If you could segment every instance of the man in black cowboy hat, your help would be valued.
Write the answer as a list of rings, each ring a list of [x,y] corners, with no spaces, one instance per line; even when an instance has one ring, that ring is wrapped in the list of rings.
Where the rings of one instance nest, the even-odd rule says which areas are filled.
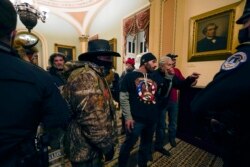
[[[17,14],[13,5],[9,0],[1,0],[0,3],[0,66],[0,100],[1,98],[0,107],[0,167],[21,166],[34,166],[39,167],[48,165],[48,161],[42,161],[38,158],[35,143],[35,137],[37,128],[40,122],[42,122],[46,128],[52,128],[59,127],[66,122],[69,116],[69,112],[65,100],[62,98],[58,89],[53,82],[51,76],[45,71],[29,63],[24,62],[12,49],[11,44],[14,38],[17,21]]]
[[[215,76],[212,82],[210,82],[204,90],[200,92],[192,102],[191,107],[195,115],[197,120],[208,123],[213,131],[219,145],[222,149],[222,156],[224,163],[224,167],[243,167],[250,166],[249,156],[250,158],[250,133],[249,129],[250,107],[249,103],[250,89],[250,77],[249,77],[250,65],[250,1],[246,0],[245,9],[242,16],[237,20],[236,24],[243,24],[243,28],[239,30],[238,38],[240,43],[237,48],[237,52],[231,56],[222,64],[221,69]]]
[[[104,155],[106,161],[113,159],[114,149],[117,142],[117,133],[115,109],[112,96],[104,74],[104,66],[112,66],[112,60],[113,56],[120,56],[119,53],[111,51],[108,40],[99,39],[97,40],[88,41],[88,52],[80,54],[78,62],[67,62],[65,65],[65,73],[68,77],[67,82],[63,89],[62,94],[68,102],[72,110],[72,119],[65,135],[65,152],[71,162],[73,167],[87,167],[92,166],[99,167],[103,166],[102,159]]]

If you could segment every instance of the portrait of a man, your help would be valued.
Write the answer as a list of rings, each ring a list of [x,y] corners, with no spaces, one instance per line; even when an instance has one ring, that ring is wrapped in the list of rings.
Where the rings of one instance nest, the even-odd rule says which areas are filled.
[[[202,33],[204,36],[204,38],[200,39],[197,43],[197,52],[202,52],[218,50],[222,50],[227,48],[227,37],[225,36],[218,36],[217,33],[217,29],[220,27],[214,23],[213,22],[206,24],[206,26],[202,29]]]
[[[197,61],[224,60],[233,53],[232,47],[234,43],[234,37],[235,39],[234,30],[235,9],[237,5],[236,3],[231,5],[225,6],[221,8],[198,15],[190,18],[190,34],[188,56],[188,62]]]
[[[67,61],[69,61],[73,60],[73,52],[71,48],[58,48],[58,50],[60,53],[64,53],[66,56]]]

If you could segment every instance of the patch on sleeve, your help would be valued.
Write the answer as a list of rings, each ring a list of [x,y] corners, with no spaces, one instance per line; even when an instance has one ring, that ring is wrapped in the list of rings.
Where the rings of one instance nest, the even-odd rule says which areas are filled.
[[[237,67],[242,63],[246,62],[247,58],[247,57],[246,53],[242,52],[238,52],[236,53],[231,56],[222,64],[221,69],[222,70],[229,70],[233,69]]]

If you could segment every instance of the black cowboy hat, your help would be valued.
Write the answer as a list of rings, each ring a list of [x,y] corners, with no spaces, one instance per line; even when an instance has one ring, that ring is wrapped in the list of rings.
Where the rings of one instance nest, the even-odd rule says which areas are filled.
[[[95,39],[97,40],[92,40],[88,42],[88,52],[83,53],[79,55],[78,59],[80,60],[84,59],[85,56],[113,56],[120,57],[120,54],[116,52],[112,51],[108,41],[103,39]]]
[[[236,22],[238,24],[243,24],[243,21],[249,17],[250,17],[250,0],[246,0],[246,2],[243,14],[242,15]]]

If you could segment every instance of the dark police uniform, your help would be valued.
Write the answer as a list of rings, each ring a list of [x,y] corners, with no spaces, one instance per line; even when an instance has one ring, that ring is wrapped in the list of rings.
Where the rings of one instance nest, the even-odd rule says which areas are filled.
[[[31,154],[34,150],[35,145],[34,143],[34,139],[39,122],[43,122],[44,126],[49,128],[58,127],[67,122],[69,115],[68,108],[58,89],[52,81],[51,76],[45,71],[35,66],[20,59],[16,54],[12,52],[9,46],[1,42],[0,43],[0,167],[18,166],[17,163],[25,156]]]
[[[243,167],[250,166],[249,156],[250,158],[250,132],[249,128],[250,118],[250,79],[249,75],[250,71],[250,42],[240,44],[237,48],[238,51],[227,59],[222,65],[220,71],[215,76],[212,82],[210,82],[204,90],[200,92],[192,102],[191,107],[197,119],[201,121],[203,118],[207,119],[209,124],[212,118],[220,122],[213,127],[216,132],[219,128],[219,136],[222,141],[220,144],[222,147],[222,157],[224,162],[224,166],[232,166]]]

